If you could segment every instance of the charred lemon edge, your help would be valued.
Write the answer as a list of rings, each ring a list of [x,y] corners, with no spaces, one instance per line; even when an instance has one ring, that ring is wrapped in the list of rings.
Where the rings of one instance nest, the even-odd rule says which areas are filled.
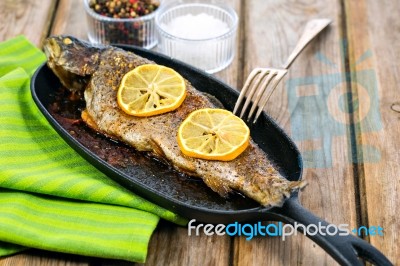
[[[120,83],[117,94],[117,101],[118,105],[126,114],[138,117],[145,117],[157,115],[162,114],[173,111],[180,107],[183,102],[186,98],[187,94],[186,84],[182,76],[177,72],[173,69],[162,65],[154,64],[145,64],[137,67],[131,70],[124,75]],[[142,68],[148,68],[150,67],[164,68],[170,70],[181,80],[183,89],[181,95],[178,96],[176,101],[172,104],[164,107],[149,111],[145,111],[137,112],[133,111],[128,108],[129,103],[124,103],[122,100],[122,92],[125,86],[124,85],[126,80],[130,75],[138,72]]]
[[[208,160],[225,161],[229,161],[233,160],[243,153],[249,145],[250,141],[250,131],[248,127],[241,118],[238,117],[228,110],[215,108],[203,108],[194,111],[190,113],[187,117],[180,125],[178,129],[177,138],[178,145],[180,149],[183,154],[190,157]],[[246,128],[246,132],[245,137],[241,144],[236,146],[234,150],[229,152],[218,154],[212,154],[200,153],[193,149],[188,148],[183,142],[182,132],[184,127],[191,119],[196,113],[202,111],[209,112],[210,110],[214,111],[216,110],[227,113],[231,115],[236,117],[242,121],[245,128]]]

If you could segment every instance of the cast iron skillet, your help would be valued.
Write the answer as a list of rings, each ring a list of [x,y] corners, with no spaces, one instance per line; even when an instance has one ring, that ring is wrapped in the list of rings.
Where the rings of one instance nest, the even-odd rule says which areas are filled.
[[[208,223],[223,223],[259,221],[279,221],[290,224],[302,224],[306,226],[311,224],[327,226],[329,224],[316,216],[300,205],[297,192],[287,199],[282,207],[267,208],[261,207],[251,200],[236,195],[229,200],[223,199],[199,182],[182,182],[173,178],[169,179],[163,171],[155,171],[153,166],[142,165],[126,169],[114,167],[102,159],[89,148],[85,147],[72,136],[57,121],[49,112],[50,95],[61,85],[49,68],[44,64],[37,70],[32,79],[31,84],[32,97],[41,111],[50,123],[63,138],[70,145],[87,160],[109,176],[129,189],[153,202],[185,217]],[[283,176],[292,181],[300,180],[302,172],[302,161],[300,153],[293,142],[277,124],[264,113],[255,125],[251,125],[251,134],[253,138],[280,170]],[[363,265],[359,257],[378,265],[392,265],[390,261],[379,251],[365,241],[352,235],[345,236],[321,234],[307,235],[324,249],[338,262],[343,265]],[[238,96],[237,92],[225,84],[209,75],[188,65],[165,56],[143,49],[127,46],[120,46],[125,49],[163,65],[171,67],[192,83],[195,88],[215,96],[228,110],[232,110]],[[303,233],[302,228],[298,227],[299,231]]]

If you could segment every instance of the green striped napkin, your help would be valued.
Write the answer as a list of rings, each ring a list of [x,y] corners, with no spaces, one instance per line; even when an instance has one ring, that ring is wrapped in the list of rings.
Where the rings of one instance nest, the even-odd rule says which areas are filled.
[[[47,58],[23,36],[19,36],[0,44],[0,256],[9,255],[29,247],[68,253],[141,262],[145,260],[150,237],[158,222],[159,217],[183,225],[186,221],[175,214],[151,203],[129,191],[113,181],[84,160],[58,136],[42,115],[32,100],[29,88],[30,77],[38,66]]]

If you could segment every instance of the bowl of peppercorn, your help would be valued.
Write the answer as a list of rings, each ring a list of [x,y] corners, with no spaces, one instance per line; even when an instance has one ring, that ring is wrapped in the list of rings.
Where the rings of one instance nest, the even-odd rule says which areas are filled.
[[[95,44],[124,44],[133,45],[149,49],[153,48],[157,43],[157,39],[154,20],[156,14],[160,6],[160,0],[84,0],[85,7],[88,26],[88,35],[89,41]]]

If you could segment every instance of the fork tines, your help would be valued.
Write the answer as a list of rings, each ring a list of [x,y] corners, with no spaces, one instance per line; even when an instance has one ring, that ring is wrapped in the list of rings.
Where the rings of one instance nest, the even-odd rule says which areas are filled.
[[[287,69],[261,68],[255,68],[250,74],[247,79],[244,85],[237,101],[235,105],[233,113],[237,115],[241,108],[240,116],[243,120],[246,114],[248,123],[258,107],[258,109],[255,115],[253,122],[254,124],[263,110],[263,109],[277,85],[287,72]],[[250,109],[248,112],[248,107]]]

